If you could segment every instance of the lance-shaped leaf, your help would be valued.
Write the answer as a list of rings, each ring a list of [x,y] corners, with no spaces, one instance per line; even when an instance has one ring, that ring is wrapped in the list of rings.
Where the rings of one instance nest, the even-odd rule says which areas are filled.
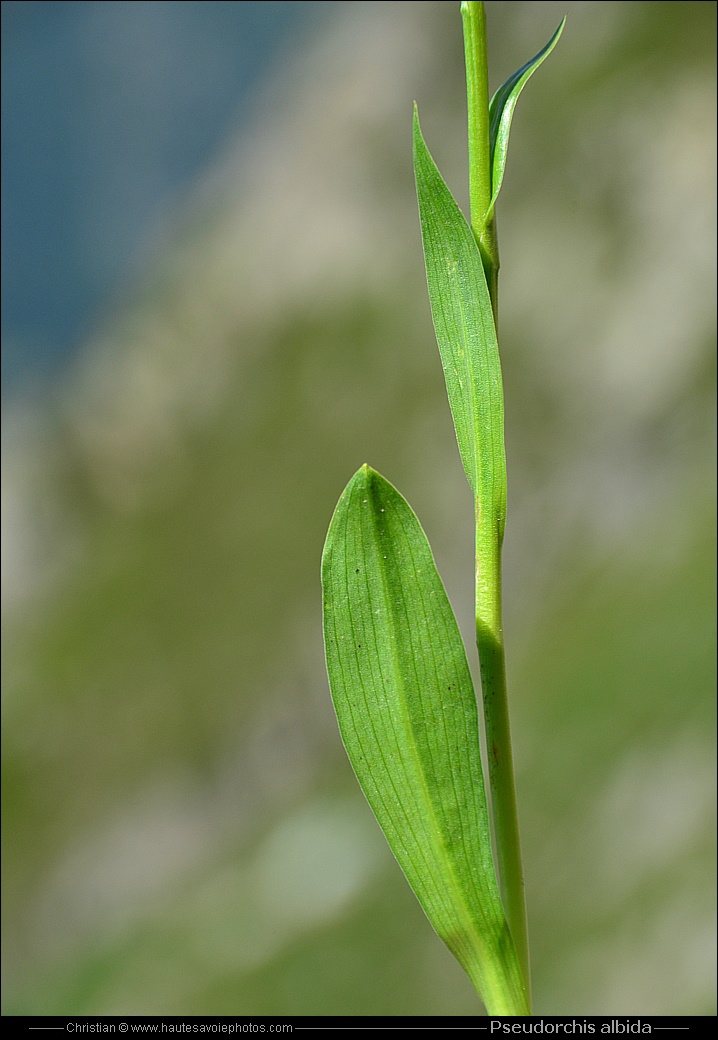
[[[462,640],[424,532],[408,504],[385,479],[365,465],[352,478],[340,499],[332,520],[322,560],[325,647],[329,680],[341,734],[354,771],[396,857],[433,926],[466,970],[491,1014],[528,1014],[528,1007],[513,943],[504,915],[494,870],[480,755],[477,705]]]
[[[489,105],[492,199],[486,219],[487,224],[493,215],[493,209],[501,187],[507,156],[510,127],[517,99],[529,78],[553,49],[561,35],[566,21],[565,17],[550,40],[534,57],[506,79],[493,96]]]
[[[485,519],[494,522],[503,530],[506,502],[506,474],[502,377],[491,301],[479,250],[472,231],[440,174],[424,142],[415,109],[414,116],[414,165],[430,304],[460,453],[470,486],[481,503]]]

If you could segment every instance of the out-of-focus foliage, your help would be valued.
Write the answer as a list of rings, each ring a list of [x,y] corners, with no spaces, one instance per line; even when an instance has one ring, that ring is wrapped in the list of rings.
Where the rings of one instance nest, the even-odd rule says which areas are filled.
[[[328,521],[346,477],[366,460],[400,486],[421,516],[469,643],[472,627],[471,508],[455,447],[425,294],[411,170],[411,103],[417,98],[437,162],[460,198],[464,153],[463,69],[459,4],[353,4],[267,93],[251,134],[217,164],[167,250],[138,279],[137,292],[87,345],[80,365],[45,409],[8,415],[5,434],[4,899],[6,1013],[473,1014],[479,1008],[470,986],[423,918],[349,773],[333,717],[322,661],[319,559]],[[519,113],[499,213],[503,265],[500,297],[509,476],[506,631],[537,1013],[713,1013],[713,723],[714,5],[703,3],[496,3],[486,4],[495,84],[569,12],[562,47]]]

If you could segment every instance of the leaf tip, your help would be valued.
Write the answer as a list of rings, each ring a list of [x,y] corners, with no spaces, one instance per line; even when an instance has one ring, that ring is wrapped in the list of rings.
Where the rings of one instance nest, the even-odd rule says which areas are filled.
[[[376,473],[368,463],[364,463],[357,472],[356,478],[366,485],[368,485],[376,475]]]
[[[364,463],[356,472],[351,479],[347,488],[347,492],[351,488],[361,488],[364,494],[368,490],[378,475],[374,469],[369,464]]]
[[[419,120],[418,107],[417,102],[413,101],[413,113],[412,124],[414,141],[414,145],[416,149],[417,138],[421,138],[421,132]]]

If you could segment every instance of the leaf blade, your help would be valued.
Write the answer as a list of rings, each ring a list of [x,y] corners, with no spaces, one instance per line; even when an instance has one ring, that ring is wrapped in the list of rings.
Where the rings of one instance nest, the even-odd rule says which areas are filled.
[[[528,80],[554,48],[562,33],[566,20],[565,16],[548,43],[532,58],[507,78],[494,94],[489,105],[492,196],[488,212],[485,219],[487,223],[491,220],[495,204],[502,184],[507,157],[510,128],[516,103],[520,94]]]
[[[460,453],[469,483],[476,497],[481,501],[487,522],[496,523],[503,533],[506,504],[506,475],[503,388],[498,345],[491,300],[480,253],[473,233],[442,177],[424,141],[415,108],[414,117],[414,164],[430,304]]]
[[[354,771],[394,853],[432,924],[468,973],[491,1013],[528,1013],[517,958],[503,912],[494,870],[480,756],[477,706],[462,640],[425,536],[409,505],[385,479],[365,465],[348,483],[332,519],[322,560],[325,648],[331,690],[342,737]]]

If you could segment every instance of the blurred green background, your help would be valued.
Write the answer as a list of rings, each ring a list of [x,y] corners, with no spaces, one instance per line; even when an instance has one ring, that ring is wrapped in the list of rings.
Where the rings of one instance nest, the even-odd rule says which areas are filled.
[[[240,142],[231,137],[137,271],[133,287],[98,325],[65,378],[41,399],[7,408],[4,429],[4,1012],[17,1014],[472,1015],[482,1010],[467,980],[424,919],[359,792],[339,740],[323,667],[319,559],[332,508],[350,475],[366,460],[402,490],[423,522],[468,642],[472,631],[472,508],[453,435],[426,298],[411,163],[411,106],[418,100],[426,141],[463,206],[466,199],[463,64],[459,3],[343,3],[265,84]],[[565,35],[518,105],[498,219],[502,260],[501,315],[510,495],[506,546],[506,638],[537,1014],[714,1014],[715,255],[715,5],[711,3],[489,2],[487,8],[493,88],[540,47],[568,11]]]

